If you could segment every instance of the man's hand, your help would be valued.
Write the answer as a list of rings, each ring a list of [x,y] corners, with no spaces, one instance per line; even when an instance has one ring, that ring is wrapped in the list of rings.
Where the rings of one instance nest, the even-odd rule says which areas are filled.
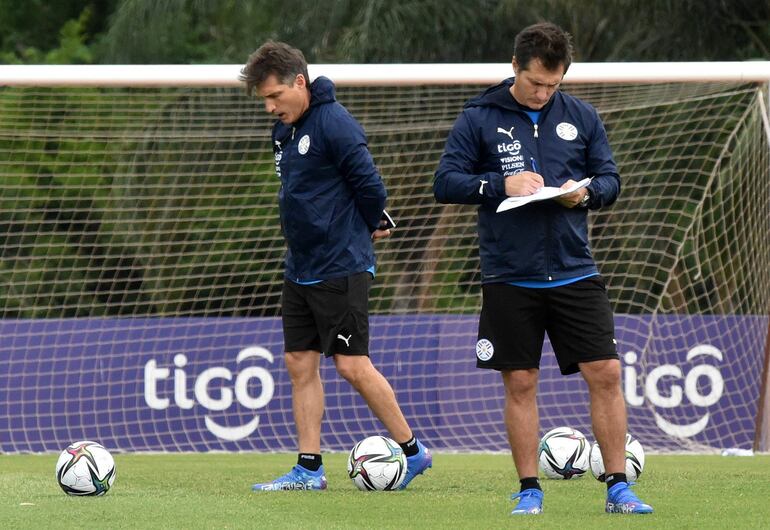
[[[381,239],[386,238],[391,236],[391,230],[389,229],[377,229],[372,234],[372,240],[375,241],[379,239]]]
[[[560,196],[554,199],[558,203],[567,208],[573,208],[579,204],[588,191],[586,187],[579,189],[572,193]],[[561,189],[569,188],[577,182],[571,179],[561,185]]]
[[[531,195],[544,186],[544,182],[542,178],[539,174],[529,171],[524,171],[520,173],[506,177],[504,183],[506,195],[510,197],[523,196]]]

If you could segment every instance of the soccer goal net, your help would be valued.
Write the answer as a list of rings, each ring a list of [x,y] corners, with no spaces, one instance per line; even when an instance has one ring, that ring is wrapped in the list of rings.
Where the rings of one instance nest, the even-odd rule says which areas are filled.
[[[294,451],[295,445],[290,384],[285,371],[279,310],[284,248],[277,212],[278,183],[270,140],[271,117],[235,83],[239,67],[201,80],[182,67],[178,84],[89,75],[100,70],[43,68],[37,80],[9,81],[7,66],[0,71],[0,220],[0,452],[55,451],[78,439],[95,439],[107,447],[124,451],[229,450]],[[770,293],[770,142],[767,83],[757,79],[652,80],[657,65],[638,65],[644,83],[613,80],[613,66],[593,65],[591,76],[579,76],[580,65],[574,65],[562,88],[594,105],[604,120],[622,177],[622,195],[613,206],[590,214],[590,239],[613,305],[630,431],[650,451],[709,451],[729,447],[768,447],[762,433],[766,390]],[[432,192],[433,175],[449,131],[465,100],[511,73],[508,66],[459,65],[446,81],[404,77],[397,66],[377,66],[378,80],[354,76],[372,69],[350,66],[353,78],[317,67],[310,72],[338,80],[338,98],[362,124],[389,193],[388,208],[398,225],[392,238],[377,243],[378,265],[371,295],[372,359],[392,384],[413,430],[435,450],[506,451],[500,375],[475,369],[476,325],[481,302],[475,207],[436,204]],[[328,360],[322,363],[326,410],[322,439],[323,450],[348,450],[358,438],[385,431]],[[539,392],[541,432],[560,426],[576,427],[591,438],[587,390],[579,375],[562,378],[546,343]]]

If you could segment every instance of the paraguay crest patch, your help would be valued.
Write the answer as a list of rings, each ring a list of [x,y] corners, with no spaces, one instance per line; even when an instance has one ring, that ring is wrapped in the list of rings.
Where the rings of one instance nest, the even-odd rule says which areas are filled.
[[[303,155],[304,155],[309,151],[310,145],[310,139],[309,135],[305,134],[299,141],[298,146],[298,152]]]
[[[556,132],[559,137],[567,141],[571,141],[576,139],[578,134],[577,128],[573,124],[566,122],[560,122],[556,127]]]
[[[487,361],[493,357],[494,351],[494,347],[488,339],[483,338],[477,341],[476,348],[476,354],[478,359],[482,361]]]

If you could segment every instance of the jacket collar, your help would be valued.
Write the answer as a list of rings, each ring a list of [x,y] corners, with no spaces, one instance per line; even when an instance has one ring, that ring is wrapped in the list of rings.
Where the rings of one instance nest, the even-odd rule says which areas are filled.
[[[510,77],[495,85],[488,88],[479,95],[469,100],[463,108],[492,106],[501,108],[507,110],[523,112],[533,110],[517,102],[510,92],[510,88],[514,85],[515,77]],[[545,112],[552,106],[556,98],[560,96],[560,92],[556,91],[546,105],[540,111]]]

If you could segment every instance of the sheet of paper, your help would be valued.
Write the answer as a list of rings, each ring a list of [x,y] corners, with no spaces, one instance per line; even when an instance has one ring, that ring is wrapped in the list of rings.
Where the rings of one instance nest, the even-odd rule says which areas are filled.
[[[554,187],[544,187],[533,194],[526,196],[510,197],[501,202],[496,211],[499,213],[534,202],[550,199],[571,193],[581,188],[585,187],[593,180],[589,177],[584,179],[565,189]]]

